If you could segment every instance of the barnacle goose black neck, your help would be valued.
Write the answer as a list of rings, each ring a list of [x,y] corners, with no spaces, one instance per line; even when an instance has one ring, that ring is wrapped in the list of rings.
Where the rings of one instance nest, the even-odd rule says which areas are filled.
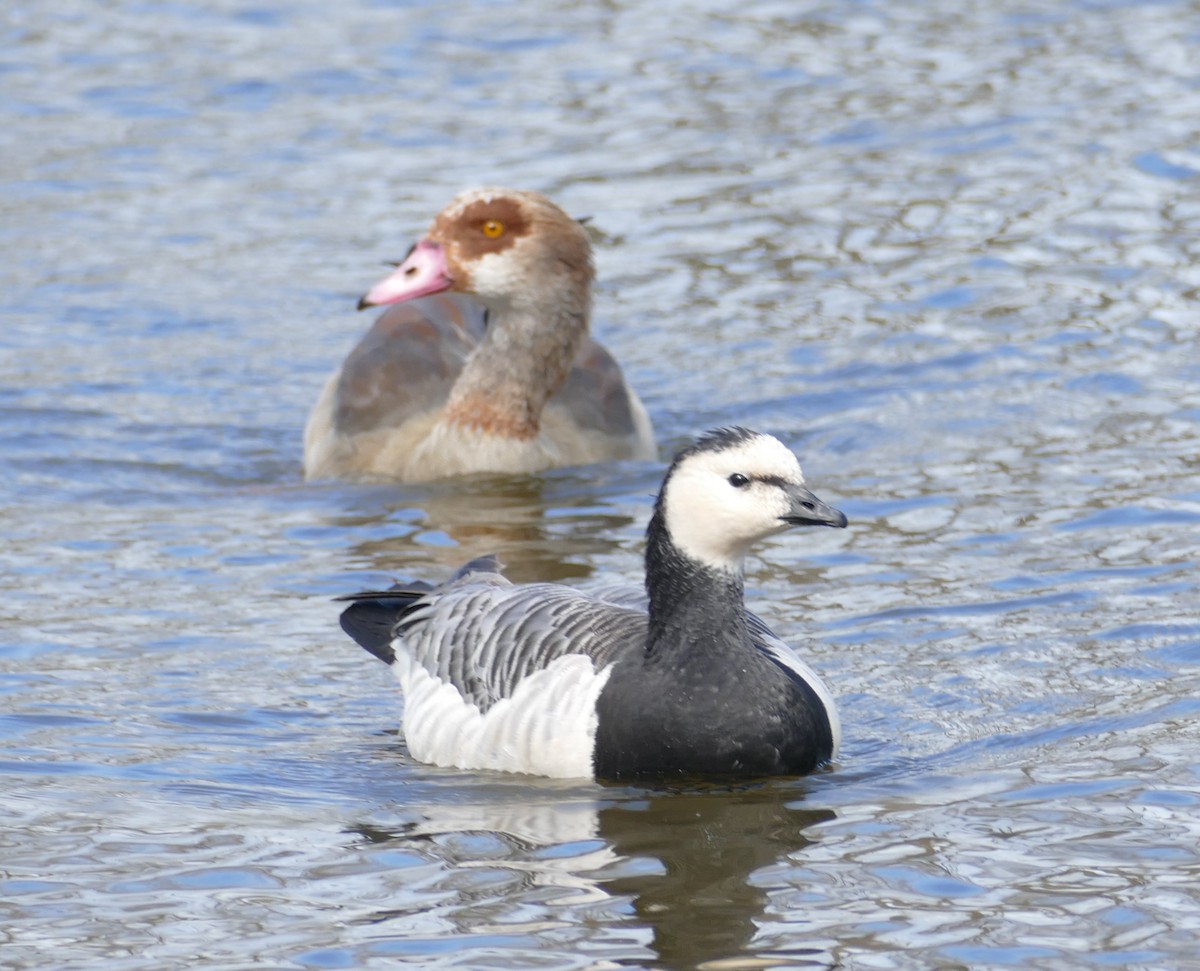
[[[589,592],[553,584],[511,585],[492,556],[470,562],[439,587],[421,583],[352,595],[341,624],[357,642],[393,668],[405,696],[403,730],[413,757],[432,764],[522,772],[551,776],[620,779],[690,775],[804,774],[835,757],[840,733],[837,712],[828,689],[807,664],[743,605],[743,558],[753,542],[796,526],[846,526],[846,516],[814,497],[792,452],[771,436],[736,427],[713,430],[679,453],[666,474],[647,532],[645,589],[609,587]]]

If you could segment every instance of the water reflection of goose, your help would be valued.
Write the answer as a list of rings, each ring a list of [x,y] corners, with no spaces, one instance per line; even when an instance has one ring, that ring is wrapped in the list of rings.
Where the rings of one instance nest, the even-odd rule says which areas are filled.
[[[617,861],[616,853],[598,834],[599,791],[561,792],[520,786],[516,792],[496,791],[480,793],[478,798],[460,792],[455,801],[422,807],[405,825],[390,827],[359,825],[352,830],[371,843],[401,842],[415,845],[424,856],[435,856],[449,867],[466,869],[496,867],[524,874],[530,886],[558,888],[564,892],[546,900],[553,905],[572,905],[609,899],[591,874]],[[489,853],[481,855],[477,841],[460,846],[452,840],[441,841],[437,838],[464,834],[489,837],[493,845]]]
[[[591,941],[596,957],[623,966],[673,969],[796,967],[829,967],[824,953],[801,940],[786,948],[767,951],[754,941],[760,925],[769,926],[769,890],[754,875],[809,845],[806,829],[835,817],[831,811],[804,808],[794,784],[703,787],[653,792],[624,789],[551,789],[532,779],[527,786],[460,791],[456,801],[406,808],[414,817],[402,826],[359,825],[353,831],[368,843],[405,846],[451,870],[499,869],[520,874],[520,884],[499,891],[490,881],[482,884],[494,904],[504,900],[529,917],[523,924],[504,923],[491,930],[509,935],[534,934],[583,919],[596,927],[614,929],[611,945],[602,929]],[[460,907],[439,902],[439,912],[454,925],[458,910],[465,912],[459,932],[476,936],[490,931],[465,915],[479,900],[462,890]],[[412,904],[403,910],[375,912],[368,920],[373,924],[397,922],[393,933],[404,936],[412,919]]]
[[[358,568],[392,575],[444,575],[465,561],[493,552],[507,564],[514,581],[580,579],[590,575],[594,563],[633,539],[625,534],[634,517],[621,505],[629,492],[650,493],[660,474],[653,466],[629,463],[616,467],[590,467],[586,474],[572,470],[556,470],[536,476],[475,475],[421,485],[367,485],[337,486],[337,511],[328,518],[330,525],[357,537],[348,554]]]
[[[810,844],[804,829],[834,818],[833,811],[792,807],[800,794],[768,785],[726,790],[698,790],[660,794],[642,802],[619,802],[599,812],[599,834],[622,860],[599,880],[607,893],[630,896],[637,919],[651,928],[658,967],[674,969],[716,968],[764,968],[783,963],[790,967],[829,967],[823,952],[799,942],[785,954],[759,955],[747,962],[769,893],[753,881],[753,874]],[[648,873],[637,862],[658,861],[658,872]]]
[[[393,667],[405,694],[404,733],[414,758],[435,764],[568,777],[627,778],[701,773],[735,775],[801,774],[834,757],[840,732],[832,697],[817,675],[743,605],[743,559],[753,542],[796,525],[846,526],[846,517],[811,494],[795,456],[776,438],[737,428],[713,431],[680,453],[668,471],[647,532],[646,591],[611,588],[590,593],[551,584],[512,585],[500,575],[495,559],[474,560],[438,589],[422,583],[347,597],[356,602],[343,613],[343,627],[370,652]]]

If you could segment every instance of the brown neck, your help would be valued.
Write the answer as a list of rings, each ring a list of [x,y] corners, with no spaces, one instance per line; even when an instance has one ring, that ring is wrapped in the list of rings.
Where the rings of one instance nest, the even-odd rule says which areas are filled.
[[[538,437],[540,415],[529,408],[530,402],[522,398],[505,400],[508,396],[480,391],[453,395],[443,412],[442,421],[475,432],[494,437],[527,441]]]
[[[584,304],[557,302],[553,315],[538,313],[536,309],[510,308],[505,313],[490,313],[486,335],[467,360],[443,412],[443,421],[489,435],[526,441],[538,436],[542,411],[549,398],[559,390],[566,379],[589,323],[585,296]]]

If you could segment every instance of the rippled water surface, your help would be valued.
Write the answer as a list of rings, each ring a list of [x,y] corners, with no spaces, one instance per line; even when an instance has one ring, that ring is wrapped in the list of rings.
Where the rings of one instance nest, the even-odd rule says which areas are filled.
[[[1196,338],[1200,276],[1200,12],[1194,3],[735,3],[177,2],[59,0],[6,7],[0,52],[0,583],[0,945],[5,968],[1023,968],[1192,966],[1200,929],[1200,362]],[[339,632],[332,596],[397,575],[439,577],[469,555],[498,550],[514,576],[580,583],[639,576],[640,535],[663,464],[645,463],[411,487],[302,483],[299,433],[322,380],[368,324],[353,302],[456,190],[485,182],[539,188],[594,221],[600,274],[596,330],[627,367],[656,423],[663,456],[710,425],[737,422],[775,432],[798,450],[815,490],[851,516],[850,529],[778,537],[747,566],[752,603],[826,675],[841,703],[846,743],[837,767],[801,781],[682,791],[579,785],[421,767],[406,755],[389,675]]]

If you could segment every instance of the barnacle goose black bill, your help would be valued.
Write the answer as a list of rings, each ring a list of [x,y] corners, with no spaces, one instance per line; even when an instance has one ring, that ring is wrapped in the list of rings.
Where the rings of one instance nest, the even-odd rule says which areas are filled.
[[[837,528],[847,527],[848,520],[844,513],[821,500],[806,487],[788,491],[794,509],[780,518],[790,526],[827,526]]]

